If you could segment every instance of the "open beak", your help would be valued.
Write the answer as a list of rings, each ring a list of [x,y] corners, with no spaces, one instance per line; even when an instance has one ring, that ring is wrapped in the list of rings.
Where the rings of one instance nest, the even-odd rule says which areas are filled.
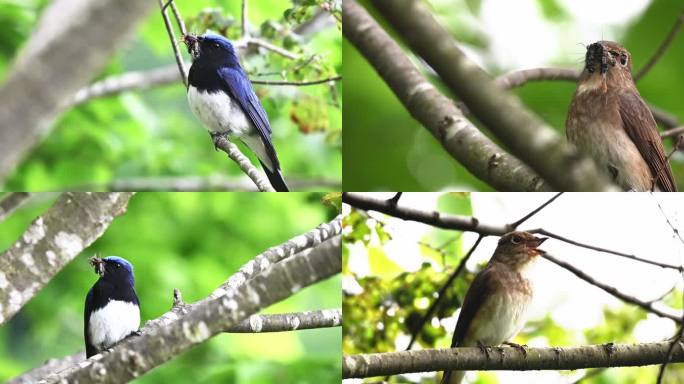
[[[549,238],[543,237],[535,237],[532,239],[527,241],[526,243],[529,248],[535,249],[548,239]]]
[[[199,44],[199,38],[195,35],[191,34],[187,34],[183,36],[183,41],[187,47],[188,51],[188,53],[192,56],[193,60],[199,57],[200,53]]]
[[[91,257],[89,260],[90,264],[95,268],[95,272],[100,276],[103,276],[105,272],[105,263],[101,258],[97,257]]]

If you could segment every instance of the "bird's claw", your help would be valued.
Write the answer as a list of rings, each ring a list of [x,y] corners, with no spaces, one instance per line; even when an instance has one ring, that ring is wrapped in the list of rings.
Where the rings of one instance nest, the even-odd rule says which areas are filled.
[[[227,135],[225,133],[210,131],[208,132],[213,142],[215,151],[218,151],[219,148],[218,143],[219,139],[223,138]]]
[[[510,346],[519,350],[520,350],[524,357],[525,359],[527,356],[527,349],[526,351],[527,345],[521,345],[516,343],[510,342],[504,342],[503,344]]]
[[[488,347],[484,345],[481,341],[478,341],[477,344],[480,349],[485,355],[487,360],[491,359],[490,358]]]

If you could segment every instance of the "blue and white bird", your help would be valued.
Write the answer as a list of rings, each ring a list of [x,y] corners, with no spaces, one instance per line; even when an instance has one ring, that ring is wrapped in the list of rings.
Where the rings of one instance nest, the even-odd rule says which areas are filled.
[[[90,262],[100,276],[98,280],[88,292],[85,303],[84,318],[84,334],[86,350],[86,356],[90,357],[112,347],[117,343],[128,336],[137,332],[140,322],[140,316],[139,301],[135,289],[133,266],[125,259],[115,256],[110,256],[104,258],[92,257]]]
[[[189,73],[187,94],[190,107],[197,118],[209,129],[213,136],[219,134],[237,137],[257,156],[271,184],[276,191],[287,192],[288,188],[281,173],[279,161],[271,139],[272,132],[268,118],[260,101],[253,90],[252,85],[246,73],[241,66],[235,50],[230,41],[224,37],[211,34],[200,35],[185,35],[183,39],[193,60]]]

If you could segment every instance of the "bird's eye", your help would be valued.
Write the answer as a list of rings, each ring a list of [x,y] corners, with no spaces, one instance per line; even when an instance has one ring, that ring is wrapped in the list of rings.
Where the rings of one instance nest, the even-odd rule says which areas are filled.
[[[522,240],[520,236],[516,235],[515,235],[511,238],[511,242],[514,244],[519,244]]]
[[[628,59],[626,55],[624,54],[623,53],[620,57],[620,64],[623,66],[627,65]]]
[[[214,43],[213,46],[213,48],[218,49],[219,48],[219,44],[218,43]]]
[[[116,266],[116,268],[120,268],[122,266],[119,264],[115,264]]]

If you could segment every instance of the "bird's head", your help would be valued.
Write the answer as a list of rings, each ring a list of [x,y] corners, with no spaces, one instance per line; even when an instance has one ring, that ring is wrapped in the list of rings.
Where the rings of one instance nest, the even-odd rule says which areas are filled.
[[[125,259],[117,256],[109,256],[104,258],[96,257],[89,258],[90,264],[95,268],[95,272],[100,276],[100,278],[113,283],[127,282],[133,285],[134,281],[133,267],[131,263]]]
[[[586,91],[600,91],[604,94],[608,89],[626,86],[633,85],[631,74],[632,67],[631,56],[627,50],[615,42],[609,41],[599,41],[592,44],[588,45],[585,57],[585,65],[579,81],[578,90],[579,94]]]
[[[183,41],[186,45],[194,63],[199,60],[210,63],[216,63],[227,64],[238,63],[238,59],[233,44],[226,38],[222,36],[213,34],[197,35],[189,34],[183,36]]]
[[[507,264],[517,269],[522,267],[544,252],[544,251],[537,248],[548,238],[534,236],[530,233],[522,231],[515,231],[504,234],[500,239],[492,260]]]

